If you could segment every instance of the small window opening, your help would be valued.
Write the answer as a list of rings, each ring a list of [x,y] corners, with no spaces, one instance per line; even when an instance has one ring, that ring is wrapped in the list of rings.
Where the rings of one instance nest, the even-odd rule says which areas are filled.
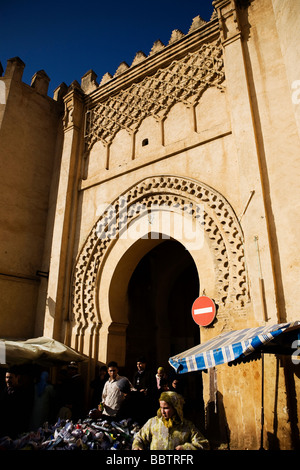
[[[143,138],[142,145],[143,146],[145,146],[149,144],[149,142],[148,138],[144,139]]]

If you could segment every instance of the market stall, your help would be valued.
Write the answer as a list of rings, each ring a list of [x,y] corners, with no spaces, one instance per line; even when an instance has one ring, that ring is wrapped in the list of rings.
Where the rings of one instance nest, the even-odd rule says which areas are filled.
[[[95,420],[88,417],[87,418],[74,423],[70,420],[59,420],[53,426],[46,422],[38,431],[25,433],[17,439],[11,439],[8,435],[0,439],[0,450],[67,450],[130,450],[134,435],[139,429],[138,424],[129,419],[118,422],[113,421],[109,422],[105,420],[99,419]]]
[[[8,435],[0,437],[0,450],[129,450],[135,433],[139,430],[139,425],[130,418],[119,422],[105,419],[100,416],[95,417],[95,410],[91,410],[82,419],[76,420],[58,418],[55,423],[46,422],[37,430],[23,433],[16,438],[12,438]],[[53,339],[41,337],[21,341],[4,339],[0,340],[1,349],[0,362],[4,369],[14,366],[21,367],[32,366],[42,368],[54,368],[58,366],[64,366],[76,363],[84,363],[87,359],[84,355],[80,354],[71,348]]]
[[[291,355],[295,351],[300,329],[300,321],[297,322],[237,330],[226,332],[217,337],[174,356],[169,359],[170,365],[175,369],[176,373],[182,374],[202,370],[206,370],[221,364],[230,363],[240,360],[247,360],[252,355],[256,354],[257,356],[262,353],[287,354]]]
[[[49,367],[68,363],[72,361],[81,362],[87,359],[81,354],[80,354],[73,349],[56,340],[44,337],[35,338],[26,340],[16,340],[0,339],[0,364],[6,366],[29,364],[35,364],[46,367]]]
[[[178,374],[183,374],[191,372],[214,370],[218,365],[227,364],[230,366],[254,360],[261,359],[261,439],[260,448],[263,449],[264,407],[264,354],[275,354],[285,356],[292,356],[293,364],[300,364],[300,321],[287,323],[230,331],[224,333],[204,343],[169,358],[169,362]]]

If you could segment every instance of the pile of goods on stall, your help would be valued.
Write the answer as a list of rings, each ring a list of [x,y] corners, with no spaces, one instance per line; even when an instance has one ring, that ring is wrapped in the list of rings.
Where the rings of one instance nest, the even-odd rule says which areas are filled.
[[[102,419],[93,419],[91,413],[88,418],[74,423],[69,420],[63,420],[59,419],[56,424],[52,426],[46,423],[36,432],[30,432],[25,434],[14,440],[9,437],[0,438],[0,450],[130,450],[132,445],[133,438],[136,433],[140,429],[138,424],[131,419],[125,419],[119,422]]]

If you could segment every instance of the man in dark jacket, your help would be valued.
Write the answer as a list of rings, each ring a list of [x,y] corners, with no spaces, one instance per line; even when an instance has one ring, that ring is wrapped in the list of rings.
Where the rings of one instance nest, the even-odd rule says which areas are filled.
[[[22,388],[20,384],[20,374],[18,368],[11,368],[6,372],[5,379],[5,386],[0,393],[0,437],[7,436],[14,439],[20,434],[28,430],[28,426],[29,414],[32,406],[31,397],[25,388]]]
[[[147,419],[153,415],[153,404],[155,397],[155,377],[152,373],[146,366],[146,358],[142,356],[137,358],[137,370],[134,375],[133,380],[133,386],[135,390],[136,408],[136,413],[135,418],[140,424],[144,424]]]

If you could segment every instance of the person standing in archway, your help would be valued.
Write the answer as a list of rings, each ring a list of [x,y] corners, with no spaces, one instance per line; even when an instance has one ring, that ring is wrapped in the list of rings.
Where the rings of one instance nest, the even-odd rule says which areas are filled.
[[[114,419],[118,414],[125,399],[124,386],[124,380],[127,384],[127,389],[129,390],[133,387],[129,380],[125,377],[119,375],[119,368],[117,362],[112,361],[107,365],[109,377],[104,386],[102,394],[103,416],[108,419],[110,418]]]
[[[135,391],[136,405],[136,409],[135,418],[141,425],[145,423],[147,419],[153,415],[153,404],[155,397],[155,385],[156,387],[155,379],[151,371],[147,368],[145,356],[140,356],[137,360],[137,370],[134,375],[133,380],[133,386]]]

